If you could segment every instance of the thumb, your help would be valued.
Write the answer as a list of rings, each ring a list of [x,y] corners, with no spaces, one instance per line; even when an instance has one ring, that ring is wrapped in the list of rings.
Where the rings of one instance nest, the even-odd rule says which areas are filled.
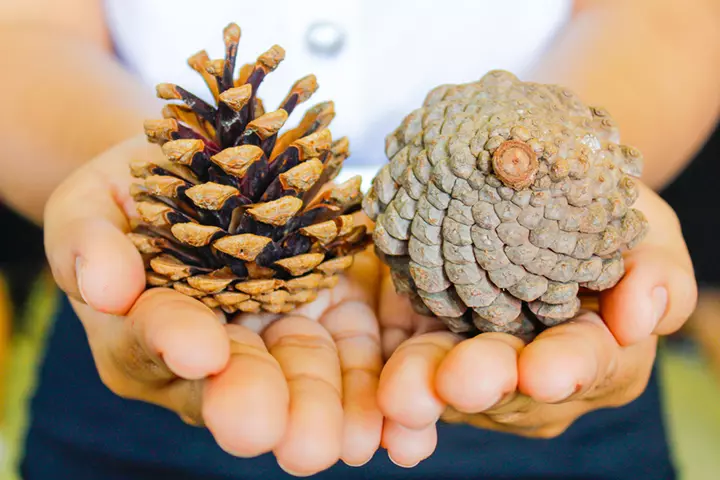
[[[615,287],[602,293],[600,306],[603,319],[621,345],[633,344],[646,339],[649,335],[668,335],[682,326],[694,310],[697,300],[697,287],[692,264],[677,217],[674,212],[656,193],[642,185],[636,207],[644,213],[649,223],[649,230],[644,240],[625,255],[626,274]]]
[[[86,304],[101,312],[119,315],[125,314],[145,288],[145,276],[142,258],[135,247],[125,234],[130,229],[124,205],[131,204],[128,191],[131,180],[128,170],[128,158],[138,149],[130,150],[123,144],[97,158],[74,173],[52,194],[45,209],[44,236],[46,254],[55,279],[61,289],[71,297]]]

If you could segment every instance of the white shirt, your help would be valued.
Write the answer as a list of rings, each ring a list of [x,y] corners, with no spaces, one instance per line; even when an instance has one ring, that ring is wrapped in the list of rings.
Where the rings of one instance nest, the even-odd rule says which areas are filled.
[[[306,108],[320,101],[333,100],[337,114],[330,127],[334,138],[349,136],[351,151],[348,165],[377,165],[385,161],[384,138],[414,109],[420,106],[428,91],[440,84],[470,82],[492,69],[507,69],[522,78],[522,73],[538,56],[568,19],[572,5],[571,0],[255,0],[105,0],[107,18],[119,57],[151,87],[160,82],[176,83],[208,100],[209,94],[199,75],[190,69],[186,61],[189,56],[205,48],[212,59],[223,57],[222,29],[230,22],[238,23],[242,32],[236,64],[251,63],[272,45],[278,44],[286,50],[286,58],[258,89],[267,111],[276,108],[294,81],[310,73],[316,74],[320,88],[307,102],[296,109],[286,125],[294,126]],[[333,56],[323,52],[339,38],[341,45]],[[325,22],[325,28],[314,28],[319,22]]]

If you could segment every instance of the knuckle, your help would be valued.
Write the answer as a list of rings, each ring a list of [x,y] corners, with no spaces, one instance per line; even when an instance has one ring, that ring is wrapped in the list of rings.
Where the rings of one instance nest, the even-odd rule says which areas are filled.
[[[534,405],[522,405],[517,408],[512,410],[496,412],[492,413],[488,412],[487,415],[492,421],[501,425],[506,425],[515,426],[523,428],[534,428],[540,422]]]
[[[435,332],[423,334],[409,339],[397,347],[395,354],[403,353],[405,355],[417,355],[421,356],[432,355],[437,355],[444,356],[460,341],[455,334],[445,331],[443,332]]]
[[[512,433],[522,437],[540,439],[551,439],[556,438],[563,434],[571,425],[572,421],[557,423],[544,423],[540,418],[531,418],[526,415],[522,417],[519,416],[513,419],[509,417],[499,421],[495,418],[490,419],[498,426],[498,430]]]
[[[522,395],[516,395],[510,402],[490,411],[485,412],[486,416],[496,423],[503,425],[511,425],[528,427],[532,427],[538,424],[538,417],[537,412],[539,405],[529,397]]]
[[[623,387],[619,387],[613,391],[608,392],[607,399],[604,403],[609,407],[613,407],[613,408],[626,406],[640,397],[645,391],[649,383],[649,378],[644,377],[631,382]]]
[[[625,372],[603,391],[601,396],[599,393],[594,400],[604,406],[613,408],[625,406],[639,398],[646,390],[649,384],[651,378],[654,355],[649,355],[642,364],[637,364],[631,369]]]
[[[330,392],[336,396],[341,403],[343,398],[342,391],[342,386],[334,382],[322,375],[311,372],[299,372],[287,376],[287,380],[288,384],[299,383],[306,385],[311,388],[325,390]]]
[[[382,370],[382,365],[380,361],[377,361],[367,365],[349,365],[346,363],[341,361],[341,373],[343,378],[355,376],[364,376],[368,378],[375,379],[379,378]]]
[[[348,330],[348,326],[351,325],[354,332],[361,332],[367,335],[373,335],[377,336],[379,334],[376,316],[374,311],[370,305],[362,301],[354,299],[348,299],[340,302],[326,311],[320,321],[323,326],[334,336],[341,335]],[[348,323],[348,319],[352,319],[352,323]]]
[[[147,361],[141,361],[142,355],[133,355],[134,348],[123,349],[124,354],[111,350],[96,359],[96,367],[102,383],[114,394],[124,399],[143,400],[148,400],[154,385],[159,386],[163,381],[158,374],[159,366],[153,362],[151,367]]]
[[[335,351],[335,344],[329,332],[321,325],[317,322],[305,316],[295,314],[276,320],[270,324],[264,332],[262,336],[269,350],[279,345],[300,347],[317,348],[327,347]]]
[[[328,336],[311,334],[289,334],[275,340],[268,345],[270,351],[274,353],[281,349],[300,349],[312,351],[318,354],[327,354],[333,356],[337,356],[337,347],[334,341]]]
[[[571,419],[568,415],[564,415],[561,420],[556,419],[552,420],[548,416],[549,412],[539,409],[537,404],[532,402],[528,402],[511,411],[505,411],[493,413],[486,413],[487,417],[498,426],[500,431],[508,431],[527,438],[551,439],[562,435],[572,424],[576,418],[573,414]]]
[[[528,424],[529,416],[527,412],[519,411],[513,411],[515,412],[493,413],[486,414],[495,422],[502,425],[521,425]]]
[[[158,362],[149,356],[139,342],[133,340],[127,342],[121,350],[115,354],[115,362],[119,368],[127,377],[149,382],[161,382],[167,379],[171,379],[172,375],[169,371],[166,366]]]

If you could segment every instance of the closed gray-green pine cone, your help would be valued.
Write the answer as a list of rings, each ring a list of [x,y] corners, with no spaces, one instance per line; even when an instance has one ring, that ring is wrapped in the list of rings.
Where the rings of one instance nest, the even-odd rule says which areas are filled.
[[[644,215],[632,207],[638,196],[637,180],[642,170],[642,156],[636,149],[620,144],[619,133],[612,119],[604,109],[584,105],[572,92],[557,86],[523,82],[509,72],[491,71],[475,83],[439,86],[429,93],[422,107],[410,113],[386,141],[387,162],[377,174],[363,204],[364,211],[376,222],[373,238],[381,259],[389,265],[397,292],[408,296],[417,312],[439,316],[452,331],[468,334],[493,331],[531,337],[543,328],[561,323],[578,314],[580,288],[598,291],[613,287],[624,275],[622,251],[635,246],[644,236],[648,227]]]

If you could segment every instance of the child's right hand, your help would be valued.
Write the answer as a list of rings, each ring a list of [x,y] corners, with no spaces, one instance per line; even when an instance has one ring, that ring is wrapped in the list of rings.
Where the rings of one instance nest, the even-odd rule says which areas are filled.
[[[326,292],[310,305],[284,317],[265,315],[245,315],[226,324],[205,304],[171,289],[156,288],[145,291],[145,273],[141,256],[125,234],[129,230],[128,217],[136,215],[130,193],[129,159],[155,157],[161,151],[142,137],[120,144],[79,169],[54,192],[45,209],[45,248],[56,282],[69,296],[84,327],[102,382],[119,396],[157,404],[178,413],[187,423],[207,426],[220,446],[235,456],[250,457],[272,451],[284,470],[305,476],[327,468],[340,459],[353,466],[367,462],[379,447],[382,419],[376,400],[376,388],[382,361],[374,305],[380,269],[373,255],[359,254],[352,269],[332,292]]]

